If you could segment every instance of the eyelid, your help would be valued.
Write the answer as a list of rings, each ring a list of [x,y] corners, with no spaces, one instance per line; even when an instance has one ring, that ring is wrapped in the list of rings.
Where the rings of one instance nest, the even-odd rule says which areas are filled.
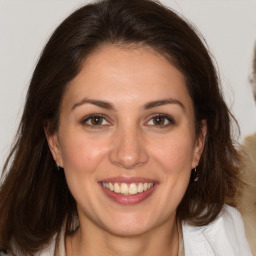
[[[90,114],[82,118],[83,119],[79,122],[83,125],[91,128],[97,128],[95,129],[100,128],[105,126],[109,126],[111,125],[111,121],[108,120],[111,119],[107,117],[103,114],[95,113],[91,114]],[[96,125],[86,123],[91,119],[95,117],[99,117],[104,119],[108,124],[102,124]]]
[[[172,125],[175,125],[176,123],[176,122],[173,117],[168,114],[160,113],[154,113],[152,114],[148,117],[146,122],[144,123],[148,126],[153,126],[157,128],[163,128],[168,127]],[[164,125],[147,125],[148,122],[149,124],[149,120],[150,122],[153,118],[157,118],[155,117],[159,117],[167,119],[169,123]]]

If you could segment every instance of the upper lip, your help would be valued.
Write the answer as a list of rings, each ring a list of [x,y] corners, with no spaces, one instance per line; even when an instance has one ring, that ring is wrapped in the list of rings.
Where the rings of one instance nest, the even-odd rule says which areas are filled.
[[[157,180],[152,179],[143,177],[130,177],[118,176],[116,177],[111,177],[104,179],[103,179],[98,182],[102,182],[106,183],[110,182],[115,183],[146,183],[158,183]]]

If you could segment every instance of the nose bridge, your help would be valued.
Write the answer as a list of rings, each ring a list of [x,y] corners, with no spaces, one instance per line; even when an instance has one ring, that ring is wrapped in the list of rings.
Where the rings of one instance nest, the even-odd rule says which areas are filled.
[[[120,126],[117,130],[114,136],[113,142],[113,146],[110,155],[110,159],[113,164],[119,165],[127,169],[131,169],[142,165],[148,161],[148,155],[144,141],[142,132],[136,124],[128,125]]]

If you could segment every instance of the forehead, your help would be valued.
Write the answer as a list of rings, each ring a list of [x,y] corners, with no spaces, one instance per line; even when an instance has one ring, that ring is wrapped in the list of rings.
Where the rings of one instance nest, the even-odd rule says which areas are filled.
[[[177,98],[181,98],[185,101],[191,101],[187,89],[184,75],[163,56],[151,48],[144,46],[127,48],[111,45],[106,45],[93,52],[90,56],[86,58],[80,72],[71,82],[63,98],[69,98],[70,101],[75,101],[82,97],[89,97],[98,98],[111,101],[120,102],[141,100],[141,102],[146,101],[152,101],[168,97]]]

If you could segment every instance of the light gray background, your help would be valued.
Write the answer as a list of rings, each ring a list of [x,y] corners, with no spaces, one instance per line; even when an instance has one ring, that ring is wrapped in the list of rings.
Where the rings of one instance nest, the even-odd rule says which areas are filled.
[[[75,0],[0,0],[0,171],[7,156],[21,116],[27,88],[36,62],[42,48],[55,27],[69,14],[80,6],[89,1]],[[252,71],[252,59],[253,47],[256,36],[256,0],[162,0],[161,2],[178,11],[194,24],[204,36],[218,63],[226,101],[240,124],[241,132],[240,142],[246,135],[256,132],[256,108],[254,104],[249,81],[249,77]]]

